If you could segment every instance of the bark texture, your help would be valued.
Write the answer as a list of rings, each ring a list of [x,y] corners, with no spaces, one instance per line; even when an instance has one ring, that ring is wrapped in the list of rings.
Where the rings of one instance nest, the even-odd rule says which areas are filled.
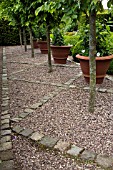
[[[89,39],[89,55],[90,59],[89,63],[90,67],[90,91],[89,106],[89,112],[92,113],[94,112],[95,101],[96,85],[96,59],[95,61],[96,55],[96,12],[97,11],[93,10],[90,12],[89,21],[90,28]]]
[[[19,28],[19,32],[20,42],[21,48],[22,46],[22,39],[21,28]]]
[[[52,72],[52,65],[51,60],[51,56],[50,43],[50,33],[49,26],[47,26],[47,41],[48,55],[48,62],[49,72]]]
[[[29,31],[30,35],[30,39],[31,49],[31,57],[34,58],[34,52],[33,39],[32,32],[32,28],[30,27]]]
[[[27,50],[27,45],[26,36],[25,27],[23,27],[23,34],[24,46],[26,52]]]

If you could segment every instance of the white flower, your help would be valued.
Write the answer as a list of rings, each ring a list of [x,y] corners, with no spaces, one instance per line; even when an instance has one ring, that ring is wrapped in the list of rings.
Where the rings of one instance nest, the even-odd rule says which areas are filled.
[[[84,51],[86,50],[82,50],[82,53],[86,52]]]
[[[98,51],[97,53],[97,57],[100,57],[100,53]]]

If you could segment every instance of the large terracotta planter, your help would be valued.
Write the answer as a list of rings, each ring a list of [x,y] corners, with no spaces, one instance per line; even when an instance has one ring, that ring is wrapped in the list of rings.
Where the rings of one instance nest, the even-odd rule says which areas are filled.
[[[38,43],[40,50],[42,54],[48,54],[47,41],[38,41]]]
[[[103,81],[105,76],[110,64],[110,62],[113,57],[113,55],[109,55],[111,56],[100,57],[96,57],[96,84],[101,84]],[[87,82],[89,83],[90,82],[90,78],[89,65],[89,57],[83,56],[82,56],[78,54],[78,55],[75,56],[79,59],[80,59],[80,63],[81,69],[83,73],[84,77],[86,81]]]
[[[54,61],[54,63],[59,64],[66,64],[67,58],[70,52],[70,48],[73,46],[57,46],[51,45],[52,54]]]
[[[33,45],[35,49],[39,48],[38,42],[37,39],[33,39]]]

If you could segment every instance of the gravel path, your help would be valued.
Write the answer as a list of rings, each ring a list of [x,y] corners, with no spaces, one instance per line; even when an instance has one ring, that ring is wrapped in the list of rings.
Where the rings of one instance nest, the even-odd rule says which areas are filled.
[[[83,87],[88,86],[84,81],[82,76],[76,79],[72,84],[77,86],[82,88],[81,89],[75,88],[68,88],[63,90],[55,97],[51,100],[46,103],[40,108],[36,110],[30,115],[18,123],[14,123],[13,125],[17,124],[27,128],[27,127],[37,131],[37,130],[45,135],[50,135],[54,137],[58,137],[65,141],[68,141],[77,145],[78,146],[86,148],[96,152],[97,153],[105,153],[109,155],[113,155],[113,125],[112,108],[113,94],[109,93],[101,93],[97,92],[96,99],[96,103],[95,112],[93,115],[88,112],[88,101],[89,95],[88,91],[83,90]],[[76,77],[81,71],[78,65],[72,68],[67,67],[53,66],[53,72],[48,74],[48,68],[44,64],[45,60],[45,56],[40,57],[39,50],[36,54],[34,59],[30,58],[30,49],[25,54],[24,50],[18,46],[16,47],[8,47],[6,48],[8,75],[10,79],[9,81],[10,111],[12,117],[16,116],[23,111],[24,108],[30,106],[30,105],[40,101],[42,97],[46,96],[57,88],[59,88],[56,85],[65,83],[71,79]],[[13,147],[15,158],[15,166],[18,170],[18,164],[22,166],[20,169],[24,170],[38,169],[42,170],[45,169],[49,170],[50,169],[55,170],[53,169],[78,170],[80,169],[85,170],[96,170],[100,169],[93,164],[83,163],[78,164],[73,159],[67,158],[61,155],[62,154],[57,155],[53,152],[47,151],[43,151],[34,146],[29,141],[19,136],[13,141]],[[113,84],[110,80],[106,79],[101,86],[99,85],[100,88],[113,88]],[[38,66],[33,65],[29,67],[29,63],[42,63],[42,65]],[[41,83],[33,83],[29,81],[38,81]],[[14,80],[11,78],[21,79],[23,80]],[[52,83],[57,83],[54,86],[50,85]],[[22,64],[17,62],[24,62],[27,64]],[[10,63],[14,61],[18,63]],[[48,84],[41,84],[45,82]],[[71,63],[67,64],[71,66]],[[17,73],[16,71],[22,71]]]
[[[55,90],[55,87],[54,86],[46,85],[36,84],[24,82],[18,81],[9,81],[10,91],[9,90],[10,96],[10,112],[12,117],[15,117],[16,116],[23,111],[24,108],[29,106],[35,103],[36,102],[40,101],[45,95],[47,95],[51,92]]]
[[[83,87],[87,87],[88,86],[89,88],[89,84],[84,81],[84,77],[82,76],[78,78],[71,84],[78,86],[82,88]],[[102,84],[97,84],[96,87],[99,88],[105,88],[103,89],[108,88],[106,89],[112,88],[113,90],[113,82],[109,80],[106,78],[105,78]]]
[[[41,134],[42,132],[46,135],[48,134],[54,136],[56,136],[64,140],[74,143],[78,146],[84,147],[87,149],[93,150],[97,153],[103,153],[112,154],[113,152],[113,121],[110,117],[111,113],[111,103],[108,101],[111,101],[111,95],[109,94],[97,93],[97,99],[96,110],[94,114],[92,115],[87,111],[88,109],[88,96],[89,96],[88,92],[83,91],[83,90],[72,89],[70,90],[65,90],[63,91],[52,100],[44,105],[41,109],[36,110],[31,116],[29,116],[18,124],[22,126],[23,127],[29,127],[37,131],[38,130]]]
[[[103,170],[102,168],[98,167],[94,164],[87,163],[83,163],[79,161],[75,161],[74,159],[67,157],[67,158],[59,153],[56,154],[55,152],[47,150],[43,150],[30,143],[31,142],[18,136],[13,142],[14,151],[15,157],[15,169],[18,170]]]
[[[70,69],[69,67],[63,68],[65,67],[55,67],[53,68],[53,72],[49,73],[48,72],[48,67],[46,66],[36,66],[35,68],[35,66],[31,68],[28,68],[24,71],[16,74],[12,77],[14,78],[23,79],[30,81],[39,81],[43,82],[45,81],[49,83],[49,82],[54,83],[65,83],[72,78],[75,77],[75,73],[78,74],[80,69],[78,68],[72,68]]]

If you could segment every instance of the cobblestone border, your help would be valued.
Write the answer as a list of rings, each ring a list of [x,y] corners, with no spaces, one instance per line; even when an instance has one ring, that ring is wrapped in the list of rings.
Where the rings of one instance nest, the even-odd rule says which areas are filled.
[[[103,168],[111,170],[113,169],[113,156],[109,156],[105,155],[97,154],[95,152],[81,148],[73,144],[68,142],[64,142],[62,139],[54,138],[53,137],[41,134],[38,132],[33,132],[33,130],[31,129],[22,128],[21,126],[16,126],[12,128],[12,131],[17,135],[21,135],[29,139],[37,145],[41,147],[51,149],[55,151],[59,151],[61,154],[69,156],[73,158],[78,158],[82,160],[83,161],[91,161],[92,163],[96,163],[97,165],[102,167]]]
[[[5,47],[3,50],[3,71],[2,80],[3,84],[2,89],[2,103],[1,124],[1,137],[2,135],[1,141],[0,152],[1,156],[0,165],[1,170],[12,170],[14,169],[14,165],[12,147],[11,132],[11,128],[10,126],[11,122],[18,122],[20,121],[30,114],[36,109],[41,106],[49,100],[51,99],[58,94],[62,89],[71,88],[76,88],[76,86],[70,84],[78,77],[76,77],[63,84],[59,84],[51,83],[53,85],[57,86],[58,88],[47,96],[44,96],[42,100],[39,101],[39,102],[32,105],[28,108],[25,108],[24,113],[22,113],[17,117],[10,119],[10,116],[8,112],[9,99],[8,94],[8,86],[7,73],[6,64]],[[51,149],[60,151],[63,154],[82,159],[82,160],[95,162],[100,166],[107,169],[112,170],[113,168],[113,156],[109,156],[105,155],[97,154],[93,152],[77,146],[71,143],[62,141],[62,139],[54,138],[50,136],[43,136],[45,135],[38,133],[40,132],[35,132],[31,129],[25,128],[23,128],[19,126],[14,126],[16,127],[12,127],[12,131],[18,135],[21,135],[29,139],[39,145],[39,146]],[[97,91],[102,92],[108,92],[113,93],[113,89],[106,90],[108,89],[102,89],[101,88],[97,89]],[[89,90],[89,87],[85,87],[82,89],[86,90]],[[51,84],[44,82],[40,82],[43,84]],[[39,80],[35,83],[40,83]],[[65,66],[61,65],[59,65],[63,67]],[[76,76],[81,76],[80,74]],[[20,80],[23,81],[27,81],[25,80]]]
[[[12,146],[11,133],[12,133],[10,125],[10,115],[8,111],[9,105],[8,86],[7,72],[6,61],[5,48],[3,48],[3,64],[2,71],[3,69],[2,74],[2,104],[1,121],[1,127],[0,131],[1,135],[0,144],[0,170],[13,170],[14,168],[13,153]]]

